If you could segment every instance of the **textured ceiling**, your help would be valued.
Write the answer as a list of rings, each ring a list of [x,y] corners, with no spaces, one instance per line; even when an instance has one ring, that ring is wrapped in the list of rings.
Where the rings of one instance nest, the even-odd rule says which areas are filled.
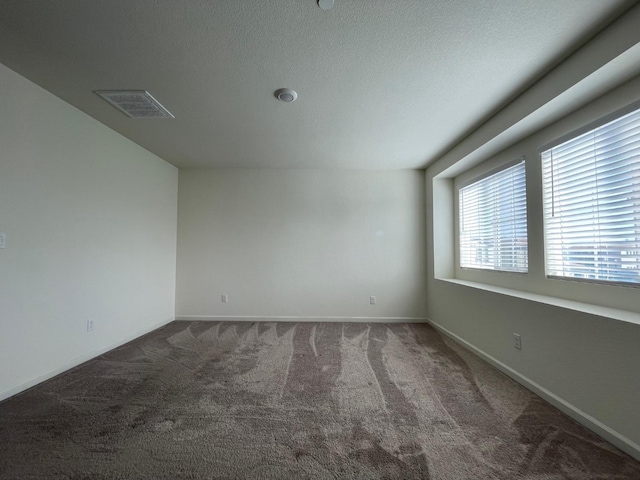
[[[381,169],[423,168],[464,137],[555,64],[636,2],[621,0],[337,0],[334,9],[323,12],[313,0],[135,0],[0,0],[0,62],[177,166],[230,167],[369,168]],[[175,119],[129,119],[91,92],[111,89],[140,89],[147,90],[175,115]],[[289,105],[277,101],[272,93],[281,86],[298,90],[299,100]]]

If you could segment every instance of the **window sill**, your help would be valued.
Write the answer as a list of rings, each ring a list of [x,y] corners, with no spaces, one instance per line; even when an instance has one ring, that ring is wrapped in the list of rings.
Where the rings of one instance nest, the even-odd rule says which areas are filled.
[[[640,325],[640,313],[608,307],[596,305],[539,294],[501,287],[491,285],[482,283],[463,280],[452,278],[435,278],[437,280],[454,284],[514,297],[521,299],[554,306],[584,313],[613,319],[629,323]]]

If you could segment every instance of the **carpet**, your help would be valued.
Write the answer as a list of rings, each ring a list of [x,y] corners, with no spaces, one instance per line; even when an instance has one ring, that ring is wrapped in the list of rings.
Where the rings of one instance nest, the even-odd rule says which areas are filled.
[[[640,464],[426,324],[274,323],[189,322],[177,321],[0,403],[0,479],[474,479],[590,480],[640,479]]]

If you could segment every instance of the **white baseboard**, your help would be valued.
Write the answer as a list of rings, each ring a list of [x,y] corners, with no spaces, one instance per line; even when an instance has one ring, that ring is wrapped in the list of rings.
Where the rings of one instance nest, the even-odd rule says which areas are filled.
[[[66,371],[103,354],[148,333],[172,322],[175,318],[171,318],[161,322],[140,330],[114,343],[80,356],[58,367],[21,384],[4,391],[0,393],[0,401],[4,400]]]
[[[640,445],[634,442],[578,408],[562,398],[488,354],[432,320],[427,318],[428,323],[452,339],[491,364],[522,385],[536,394],[581,424],[628,454],[640,461]]]
[[[176,320],[195,321],[223,321],[254,322],[258,321],[271,322],[343,322],[366,323],[426,323],[428,320],[424,317],[351,317],[329,316],[247,316],[225,315],[176,315]]]

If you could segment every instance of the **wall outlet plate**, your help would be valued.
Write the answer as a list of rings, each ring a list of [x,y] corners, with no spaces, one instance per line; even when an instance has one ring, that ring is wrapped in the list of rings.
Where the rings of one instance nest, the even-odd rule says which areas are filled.
[[[374,296],[370,296],[370,303],[371,305],[375,305],[376,303],[376,297]]]
[[[229,299],[228,294],[222,294],[221,297],[221,302],[224,303],[228,303]]]
[[[6,234],[2,233],[0,233],[0,248],[2,249],[6,248]]]
[[[94,320],[92,319],[88,319],[87,322],[87,332],[92,332],[94,329]]]

